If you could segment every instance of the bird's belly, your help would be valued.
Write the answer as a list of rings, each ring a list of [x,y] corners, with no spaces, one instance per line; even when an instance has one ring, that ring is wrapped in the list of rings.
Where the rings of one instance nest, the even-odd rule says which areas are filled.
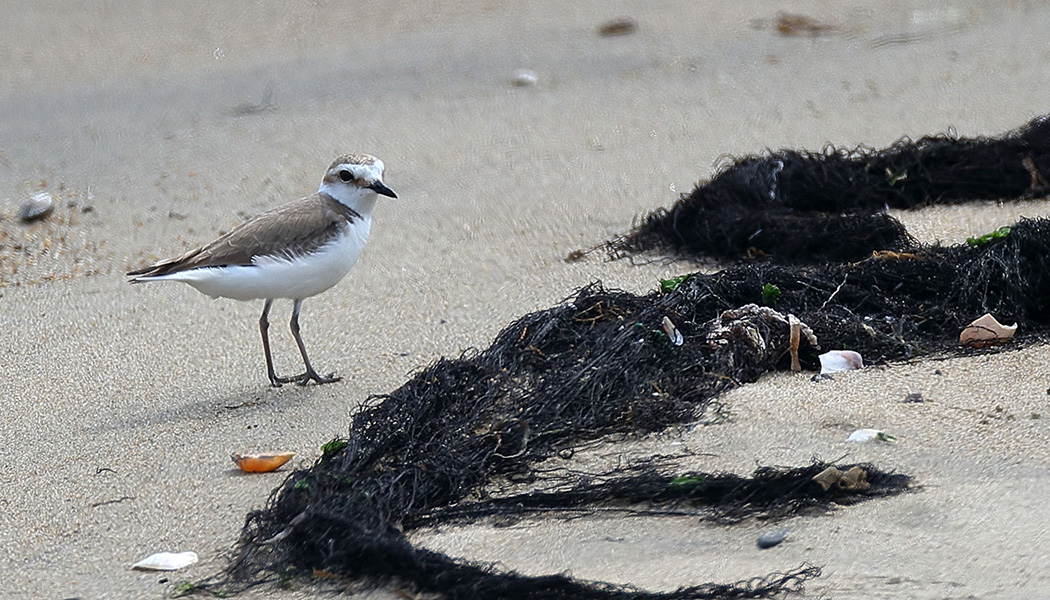
[[[304,299],[321,293],[337,284],[349,271],[359,258],[364,246],[363,240],[349,227],[347,232],[312,253],[293,257],[256,257],[251,266],[232,266],[194,270],[192,278],[181,279],[203,293],[215,297],[224,297],[241,300],[272,298]]]

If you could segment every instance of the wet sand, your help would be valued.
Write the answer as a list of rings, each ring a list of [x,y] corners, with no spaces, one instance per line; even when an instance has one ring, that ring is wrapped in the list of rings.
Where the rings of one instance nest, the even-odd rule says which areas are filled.
[[[960,135],[997,135],[1047,111],[1046,3],[787,3],[779,7],[834,26],[821,37],[784,37],[774,28],[775,8],[757,0],[712,8],[693,2],[478,3],[449,8],[430,2],[385,3],[351,9],[339,4],[167,3],[7,5],[0,57],[0,327],[2,474],[0,478],[0,596],[20,598],[155,598],[221,568],[248,511],[260,507],[284,475],[245,476],[234,470],[229,453],[281,449],[299,453],[290,466],[309,466],[327,440],[345,433],[349,413],[369,394],[387,392],[436,358],[483,346],[514,317],[553,305],[593,280],[638,293],[655,288],[658,279],[694,270],[688,263],[563,262],[568,253],[625,231],[639,214],[666,204],[712,174],[718,158],[775,148],[888,143],[954,128]],[[609,443],[579,457],[591,461],[686,448],[698,453],[693,469],[749,472],[758,464],[800,464],[814,457],[872,462],[913,475],[921,488],[914,493],[785,522],[792,535],[777,548],[758,552],[753,542],[766,523],[721,527],[686,519],[589,518],[567,524],[531,518],[510,529],[481,525],[418,533],[417,539],[437,549],[538,574],[556,572],[656,589],[758,576],[810,562],[825,572],[807,588],[812,597],[1037,598],[1050,586],[1050,432],[1048,348],[1039,345],[973,357],[879,366],[814,384],[807,375],[775,374],[725,395],[728,424],[679,429],[632,443]],[[365,256],[342,284],[304,304],[303,333],[317,368],[344,376],[344,383],[322,387],[269,389],[256,327],[261,304],[211,300],[181,285],[127,286],[124,271],[183,251],[280,202],[312,192],[332,158],[347,151],[374,153],[388,164],[386,181],[401,197],[379,205]],[[896,214],[923,241],[956,242],[1026,217],[1050,214],[1044,201],[988,203]],[[130,563],[160,550],[196,550],[202,562],[171,575],[130,571]],[[277,303],[270,320],[278,371],[296,370],[300,358],[284,326],[291,303]],[[14,218],[19,202],[41,188],[59,203],[49,220],[25,227]],[[858,427],[878,427],[901,437],[898,445],[851,445],[844,438]],[[601,37],[598,26],[623,15],[639,23],[631,36]],[[516,88],[510,81],[518,67],[536,71],[536,85]],[[299,598],[307,592],[257,590],[243,597]],[[914,391],[928,402],[902,403]]]

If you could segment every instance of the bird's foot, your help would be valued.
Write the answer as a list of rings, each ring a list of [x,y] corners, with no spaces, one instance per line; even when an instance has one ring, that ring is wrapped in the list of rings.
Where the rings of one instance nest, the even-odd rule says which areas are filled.
[[[333,373],[329,373],[328,376],[322,376],[311,369],[299,377],[296,382],[298,385],[305,386],[311,381],[318,385],[339,382],[342,378],[337,376]]]
[[[331,373],[327,376],[322,376],[312,369],[304,373],[290,377],[283,377],[275,376],[271,377],[271,385],[274,387],[280,387],[286,383],[295,383],[301,386],[305,386],[312,382],[318,385],[339,382],[342,378]]]

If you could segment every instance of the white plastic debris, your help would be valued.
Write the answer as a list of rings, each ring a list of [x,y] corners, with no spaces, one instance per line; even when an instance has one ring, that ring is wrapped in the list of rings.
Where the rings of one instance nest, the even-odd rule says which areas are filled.
[[[846,441],[861,443],[875,441],[879,441],[889,443],[897,443],[898,439],[896,437],[876,429],[858,429],[850,434]]]
[[[176,553],[164,552],[156,553],[132,565],[132,569],[144,570],[167,571],[173,571],[181,569],[198,562],[198,555],[194,552],[188,551],[186,552]]]
[[[968,325],[960,334],[960,343],[966,346],[983,347],[1001,344],[1013,337],[1018,327],[1016,323],[1010,326],[1001,325],[991,314],[985,314]]]
[[[863,368],[863,360],[861,355],[854,351],[842,350],[840,351],[830,351],[818,356],[821,364],[821,375],[843,371]]]

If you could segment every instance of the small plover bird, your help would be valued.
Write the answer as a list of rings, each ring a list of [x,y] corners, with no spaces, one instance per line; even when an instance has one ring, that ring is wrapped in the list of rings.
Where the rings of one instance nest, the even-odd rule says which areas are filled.
[[[258,215],[210,243],[185,254],[127,274],[131,284],[158,281],[181,281],[214,298],[223,297],[241,300],[263,299],[265,303],[259,323],[270,384],[276,387],[288,382],[325,384],[341,380],[333,375],[322,377],[312,368],[300,334],[299,317],[303,300],[326,291],[340,281],[357,261],[369,237],[372,213],[380,194],[396,199],[397,195],[382,182],[384,164],[377,158],[367,155],[348,154],[337,158],[328,169],[316,193]],[[275,374],[268,337],[268,315],[274,300],[280,298],[294,300],[290,326],[305,365],[305,373],[292,377],[279,377]]]

